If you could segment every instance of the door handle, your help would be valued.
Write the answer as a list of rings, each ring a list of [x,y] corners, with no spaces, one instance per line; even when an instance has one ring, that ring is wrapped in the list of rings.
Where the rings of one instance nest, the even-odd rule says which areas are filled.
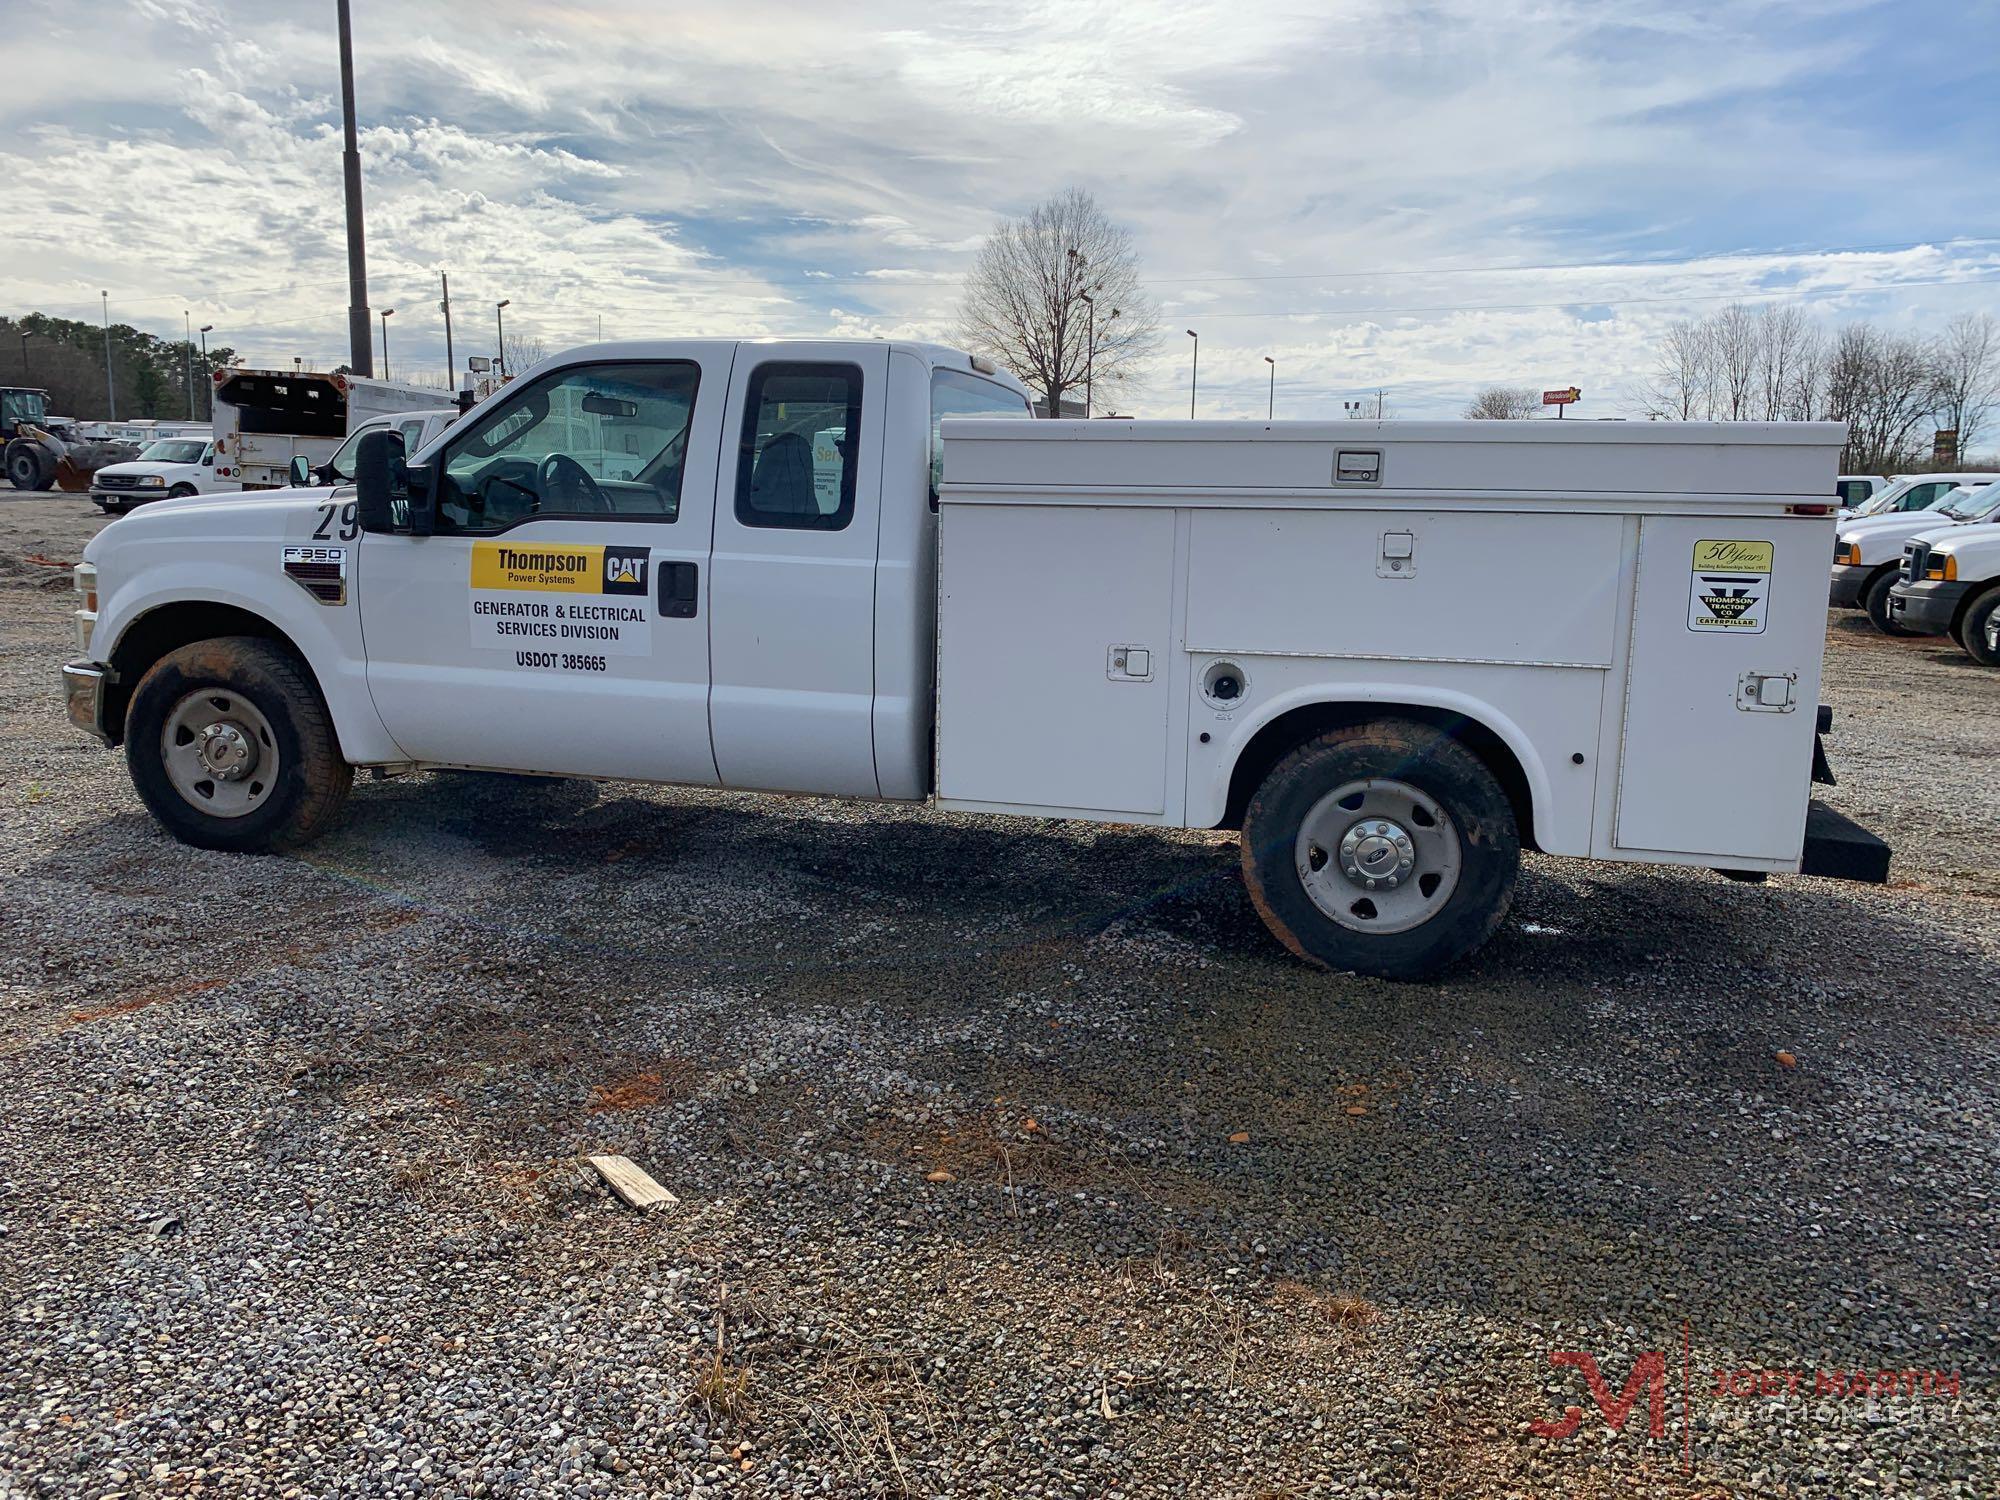
[[[692,619],[697,616],[698,587],[698,564],[687,561],[664,561],[659,566],[659,607],[662,618]]]

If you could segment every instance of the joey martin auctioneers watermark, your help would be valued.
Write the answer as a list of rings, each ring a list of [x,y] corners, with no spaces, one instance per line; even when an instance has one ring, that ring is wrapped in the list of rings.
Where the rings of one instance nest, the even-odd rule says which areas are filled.
[[[1684,1323],[1678,1361],[1670,1362],[1664,1349],[1645,1350],[1636,1357],[1620,1389],[1614,1391],[1597,1356],[1587,1351],[1551,1351],[1550,1365],[1576,1371],[1607,1430],[1623,1434],[1636,1408],[1644,1401],[1647,1433],[1655,1442],[1667,1441],[1670,1408],[1676,1406],[1684,1469],[1691,1473],[1694,1465],[1693,1437],[1695,1406],[1728,1401],[1806,1399],[1926,1400],[1957,1399],[1961,1389],[1960,1372],[1913,1368],[1839,1367],[1804,1370],[1787,1367],[1696,1367],[1692,1354],[1691,1327]],[[1531,1420],[1527,1425],[1533,1434],[1559,1444],[1573,1438],[1586,1423],[1583,1407],[1569,1404],[1557,1418]]]

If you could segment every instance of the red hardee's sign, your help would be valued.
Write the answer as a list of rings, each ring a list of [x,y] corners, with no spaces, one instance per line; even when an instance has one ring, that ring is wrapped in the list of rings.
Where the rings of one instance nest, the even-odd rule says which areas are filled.
[[[1545,390],[1542,395],[1542,405],[1564,405],[1576,403],[1581,397],[1580,388],[1571,387],[1566,389],[1552,390]]]

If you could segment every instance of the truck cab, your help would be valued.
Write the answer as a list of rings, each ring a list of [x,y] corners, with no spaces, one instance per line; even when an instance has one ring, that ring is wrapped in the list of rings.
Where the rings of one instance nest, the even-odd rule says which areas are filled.
[[[398,460],[395,516],[366,518],[345,482],[175,507],[171,522],[141,511],[104,530],[85,553],[99,591],[91,645],[114,675],[104,705],[106,736],[121,735],[129,691],[164,644],[233,617],[258,635],[278,631],[303,655],[325,697],[344,761],[362,765],[440,765],[883,798],[921,799],[930,791],[938,426],[945,414],[1029,418],[1029,395],[1017,381],[962,353],[910,342],[688,340],[591,345],[549,360]],[[227,839],[250,825],[198,825]]]

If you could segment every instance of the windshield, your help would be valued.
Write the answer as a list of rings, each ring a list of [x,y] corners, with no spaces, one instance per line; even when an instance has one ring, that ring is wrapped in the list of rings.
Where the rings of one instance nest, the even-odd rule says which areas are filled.
[[[1978,488],[1964,489],[1953,492],[1953,498],[1936,508],[1939,513],[1961,520],[1976,519],[1986,516],[2000,505],[2000,482],[1993,482]]]
[[[206,445],[204,441],[197,439],[163,439],[150,444],[140,453],[140,458],[146,461],[181,464],[199,463]]]
[[[343,482],[353,482],[356,471],[356,455],[360,441],[366,434],[387,430],[388,423],[378,422],[357,429],[347,437],[325,467]]]
[[[1883,513],[1893,508],[1897,502],[1914,484],[1914,480],[1900,480],[1878,491],[1867,501],[1855,510],[1855,519]]]
[[[0,427],[7,429],[9,435],[16,422],[44,423],[47,415],[46,394],[40,390],[13,389],[0,392]],[[22,338],[24,351],[26,335]]]

